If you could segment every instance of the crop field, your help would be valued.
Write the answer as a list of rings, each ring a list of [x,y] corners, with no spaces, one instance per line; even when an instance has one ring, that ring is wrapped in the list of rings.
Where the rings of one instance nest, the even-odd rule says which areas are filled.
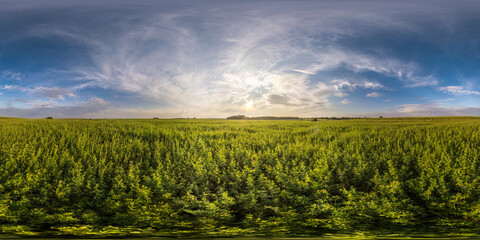
[[[335,233],[342,232],[403,231],[407,229],[435,229],[447,231],[475,231],[480,225],[480,118],[396,118],[310,121],[302,120],[152,120],[14,119],[0,119],[0,224],[2,233],[34,235],[43,232],[63,234],[108,233],[147,235],[158,233],[174,235],[191,234],[236,235],[261,234],[287,235]]]

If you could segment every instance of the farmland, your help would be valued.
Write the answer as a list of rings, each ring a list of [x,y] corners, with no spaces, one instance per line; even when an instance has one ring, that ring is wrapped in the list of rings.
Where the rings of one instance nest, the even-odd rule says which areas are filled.
[[[314,234],[350,231],[375,231],[381,229],[390,231],[419,228],[456,229],[474,229],[480,225],[480,118],[399,118],[310,121],[300,120],[270,121],[252,120],[134,120],[0,119],[0,224],[4,233],[47,231],[76,231],[106,229],[136,229],[155,232],[243,234],[247,233],[288,234]]]

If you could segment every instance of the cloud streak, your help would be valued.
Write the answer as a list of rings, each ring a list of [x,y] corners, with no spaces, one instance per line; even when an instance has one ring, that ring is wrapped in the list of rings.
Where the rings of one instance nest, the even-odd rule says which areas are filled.
[[[442,91],[442,92],[454,94],[463,95],[480,95],[480,91],[470,90],[466,89],[462,86],[448,86],[444,87],[439,87],[438,90]]]
[[[65,100],[64,96],[74,97],[75,95],[68,89],[56,87],[49,88],[47,87],[38,87],[32,90],[31,89],[31,94],[36,97],[42,97],[50,99],[60,99]]]
[[[370,93],[369,93],[365,96],[370,97],[377,98],[381,96],[382,96],[382,94],[377,92],[372,92]]]
[[[452,107],[446,106],[439,104],[405,104],[398,106],[398,112],[395,116],[465,116],[480,115],[480,107]]]
[[[101,98],[93,97],[86,101],[76,102],[71,105],[61,105],[56,101],[52,100],[42,101],[43,100],[23,101],[31,108],[8,107],[4,108],[0,108],[0,114],[3,116],[31,118],[44,118],[50,116],[57,118],[81,118],[98,117],[101,112],[111,108],[110,104]],[[119,118],[119,115],[115,116]]]
[[[6,71],[2,71],[2,77],[3,79],[19,81],[24,77],[22,73],[5,70]]]

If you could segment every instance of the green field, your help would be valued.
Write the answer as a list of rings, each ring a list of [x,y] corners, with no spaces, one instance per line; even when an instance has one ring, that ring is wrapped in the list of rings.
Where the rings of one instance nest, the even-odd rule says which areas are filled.
[[[301,120],[279,121],[245,120],[52,120],[0,119],[0,224],[2,233],[17,235],[72,235],[147,236],[182,236],[291,235],[360,232],[370,233],[430,231],[440,233],[456,232],[465,233],[476,232],[480,224],[480,118],[431,118],[371,119],[310,121]]]

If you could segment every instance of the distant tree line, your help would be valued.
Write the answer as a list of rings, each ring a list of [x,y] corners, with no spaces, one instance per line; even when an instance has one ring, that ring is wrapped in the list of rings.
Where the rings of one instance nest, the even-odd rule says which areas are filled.
[[[235,116],[231,116],[227,117],[227,119],[231,119],[252,120],[295,120],[300,119],[302,118],[296,117],[286,117],[268,116],[252,117],[248,117],[244,115],[233,115]]]
[[[231,119],[240,120],[238,119],[243,120],[248,119],[248,117],[244,115],[233,115],[235,116],[231,116],[227,117],[227,119]]]
[[[233,119],[248,120],[246,119],[253,120],[301,120],[299,119],[314,121],[321,119],[324,120],[337,120],[356,119],[360,119],[371,118],[369,117],[314,117],[308,118],[292,117],[288,117],[268,116],[252,117],[248,117],[244,115],[235,115],[227,117],[227,119]],[[381,115],[379,118],[383,118]]]

